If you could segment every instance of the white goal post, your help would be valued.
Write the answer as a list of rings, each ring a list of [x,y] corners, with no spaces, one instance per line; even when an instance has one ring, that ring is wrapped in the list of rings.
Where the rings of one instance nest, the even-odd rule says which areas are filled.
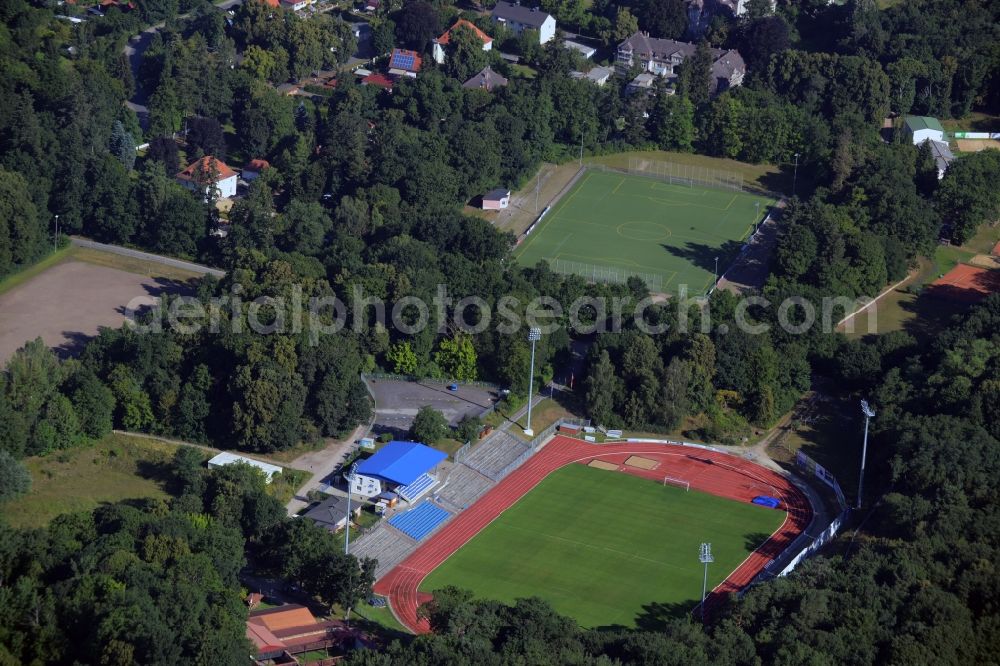
[[[663,480],[663,486],[670,485],[675,485],[673,486],[683,487],[686,491],[690,491],[690,482],[685,480],[669,476],[665,476]]]

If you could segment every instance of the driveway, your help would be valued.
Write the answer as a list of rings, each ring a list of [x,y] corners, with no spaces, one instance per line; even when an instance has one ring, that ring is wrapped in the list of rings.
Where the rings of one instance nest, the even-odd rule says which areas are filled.
[[[428,405],[444,414],[450,425],[455,426],[464,416],[477,415],[493,404],[494,393],[488,389],[474,386],[460,385],[458,391],[450,392],[445,384],[382,380],[368,380],[368,385],[376,400],[375,433],[389,432],[399,437],[408,431],[419,408]]]

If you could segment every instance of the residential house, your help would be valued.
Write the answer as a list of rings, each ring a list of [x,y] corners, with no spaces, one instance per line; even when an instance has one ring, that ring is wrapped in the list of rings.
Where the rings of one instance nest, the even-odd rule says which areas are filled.
[[[616,64],[618,71],[623,74],[637,66],[646,72],[672,80],[677,76],[676,68],[685,60],[695,54],[697,48],[696,44],[668,39],[651,38],[646,32],[637,32],[618,46]],[[741,85],[745,75],[746,67],[742,57],[736,50],[711,49],[712,61],[712,92],[717,93],[729,88]]]
[[[251,182],[259,177],[264,170],[270,168],[269,161],[259,158],[250,160],[242,170],[241,174],[244,181]]]
[[[315,524],[332,532],[336,532],[342,529],[347,525],[348,501],[346,497],[333,496],[326,499],[305,513],[303,517],[312,520]],[[351,505],[351,515],[356,518],[361,512],[361,504],[356,502]]]
[[[640,92],[651,93],[658,75],[648,72],[642,72],[632,79],[626,86],[626,95],[632,95]]]
[[[740,17],[747,11],[748,0],[687,0],[688,30],[689,35],[696,38],[704,34],[711,22],[712,18],[716,16],[731,17]],[[776,4],[775,0],[770,0],[771,12],[775,10]]]
[[[538,32],[540,44],[544,44],[555,37],[556,19],[549,14],[537,8],[523,6],[516,2],[512,3],[500,0],[493,9],[491,15],[494,22],[506,24],[516,35],[520,35],[525,29],[532,29]]]
[[[358,636],[338,620],[319,620],[304,606],[296,604],[288,604],[273,608],[251,611],[246,621],[246,636],[254,646],[252,658],[258,663],[298,663],[293,656],[313,651],[332,650],[338,652],[355,645]]]
[[[365,0],[364,6],[364,10],[367,12],[372,13],[376,12],[380,6],[380,0]]]
[[[511,191],[505,188],[497,188],[486,193],[482,197],[482,210],[499,210],[508,208],[510,200]]]
[[[904,121],[903,130],[910,138],[913,145],[918,145],[927,140],[939,142],[944,142],[944,129],[938,120],[932,117],[914,116],[905,116]]]
[[[242,456],[227,452],[222,452],[210,459],[206,464],[210,469],[214,469],[233,464],[245,464],[258,469],[264,473],[267,483],[271,482],[274,475],[282,473],[282,468],[276,465],[266,463]]]
[[[382,88],[391,93],[394,83],[392,79],[382,73],[376,72],[374,73],[370,73],[362,78],[361,81],[362,85],[374,85]]]
[[[389,66],[389,74],[395,76],[402,76],[415,78],[421,67],[422,61],[420,54],[415,51],[403,49],[394,48],[390,55]]]
[[[482,89],[487,91],[491,91],[499,87],[505,87],[508,83],[507,79],[493,70],[490,66],[486,66],[485,68],[463,83],[463,88],[468,89]]]
[[[454,24],[447,31],[437,38],[433,40],[433,58],[436,63],[443,64],[446,57],[446,52],[445,48],[450,42],[452,32],[458,28],[463,27],[471,31],[482,43],[482,51],[488,51],[492,50],[493,38],[488,35],[468,20],[464,19],[460,19]]]
[[[574,71],[570,72],[570,76],[575,79],[587,80],[600,87],[604,86],[613,74],[614,72],[611,68],[600,66],[595,66],[587,72]]]
[[[948,143],[941,141],[929,140],[932,154],[936,163],[938,174],[938,180],[942,179],[949,165],[955,158]]]
[[[283,8],[295,11],[299,11],[312,4],[313,0],[280,0],[280,6]]]
[[[204,192],[206,200],[214,193],[217,197],[225,199],[236,196],[237,180],[237,173],[223,162],[211,156],[206,156],[191,164],[175,176],[178,183],[191,190]]]

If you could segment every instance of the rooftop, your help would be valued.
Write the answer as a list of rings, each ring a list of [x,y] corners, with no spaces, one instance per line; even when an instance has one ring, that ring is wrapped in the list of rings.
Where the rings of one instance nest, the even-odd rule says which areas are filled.
[[[484,89],[488,91],[492,90],[497,87],[503,87],[508,84],[508,80],[504,77],[497,73],[489,65],[463,83],[463,88],[468,89]]]
[[[302,515],[312,520],[317,523],[321,523],[325,525],[336,526],[347,517],[347,501],[346,497],[334,496],[323,501]],[[360,504],[352,504],[352,513],[360,509]]]
[[[509,197],[511,192],[508,188],[499,187],[492,190],[483,195],[483,200],[497,201],[504,198]]]
[[[217,182],[231,177],[236,176],[236,172],[223,162],[211,156],[207,155],[191,164],[175,176],[181,180],[193,180],[197,177],[215,174],[216,176],[212,182]]]
[[[471,22],[465,19],[460,19],[454,24],[448,30],[435,40],[438,44],[443,46],[448,44],[451,37],[451,33],[460,27],[464,27],[472,31],[479,39],[485,43],[492,43],[493,39],[483,31]]]
[[[396,48],[391,53],[389,64],[390,69],[396,69],[414,73],[419,71],[421,67],[422,61],[420,54],[415,51]]]
[[[908,129],[912,132],[927,129],[944,132],[943,126],[935,117],[915,116],[906,116],[904,121]]]
[[[360,474],[381,479],[401,485],[410,484],[423,474],[431,470],[447,457],[447,454],[420,443],[404,441],[392,441],[372,456],[358,464],[356,471]]]
[[[273,474],[281,474],[282,468],[276,465],[259,461],[239,455],[228,452],[222,452],[210,459],[207,464],[211,467],[223,466],[236,463],[243,463],[259,469],[263,471],[269,482]]]
[[[549,18],[549,14],[537,8],[523,6],[518,3],[511,3],[504,0],[500,0],[496,5],[491,14],[494,19],[499,19],[507,21],[511,21],[539,29],[545,21]]]

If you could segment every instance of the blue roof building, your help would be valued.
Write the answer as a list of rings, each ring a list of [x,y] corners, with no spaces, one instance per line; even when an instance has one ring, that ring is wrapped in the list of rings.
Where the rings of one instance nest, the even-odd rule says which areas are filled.
[[[404,486],[412,483],[435,467],[446,458],[447,454],[417,442],[399,441],[392,441],[372,456],[357,465],[356,472],[361,475]]]

